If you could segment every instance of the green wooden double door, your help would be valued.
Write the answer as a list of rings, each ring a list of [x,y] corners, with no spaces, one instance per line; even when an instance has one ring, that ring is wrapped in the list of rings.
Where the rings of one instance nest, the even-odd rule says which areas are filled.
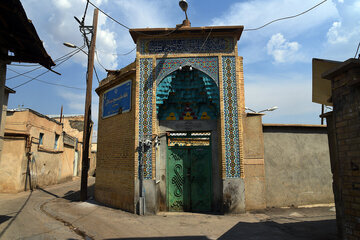
[[[211,209],[211,146],[202,146],[180,147],[176,146],[172,147],[169,146],[167,152],[167,202],[169,211],[209,212]]]

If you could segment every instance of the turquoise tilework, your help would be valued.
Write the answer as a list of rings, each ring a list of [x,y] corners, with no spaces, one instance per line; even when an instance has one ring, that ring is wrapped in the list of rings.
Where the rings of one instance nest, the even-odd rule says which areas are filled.
[[[223,80],[223,91],[224,109],[225,131],[225,146],[226,168],[226,178],[240,178],[240,153],[239,136],[238,115],[237,98],[236,75],[236,66],[235,57],[227,56],[222,58]]]
[[[152,109],[153,103],[152,105],[153,73],[152,75],[153,67],[152,58],[146,58],[144,59],[140,59],[140,74],[139,95],[140,99],[139,104],[139,140],[152,136]],[[149,148],[144,154],[144,179],[152,179],[152,148]],[[139,162],[140,160],[141,154],[139,154]],[[141,148],[138,150],[141,151]]]
[[[157,59],[156,68],[156,81],[158,85],[161,80],[173,72],[179,69],[180,66],[188,66],[190,65],[199,70],[203,72],[212,78],[218,86],[219,77],[218,70],[219,66],[218,65],[218,57],[200,57],[198,58],[175,58]]]

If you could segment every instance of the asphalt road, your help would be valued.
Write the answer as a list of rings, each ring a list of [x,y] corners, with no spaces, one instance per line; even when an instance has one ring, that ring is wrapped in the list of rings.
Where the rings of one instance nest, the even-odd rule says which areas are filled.
[[[77,234],[62,222],[57,220],[46,214],[41,209],[42,205],[57,198],[62,198],[79,190],[79,181],[74,181],[46,188],[47,189],[38,189],[32,192],[28,191],[17,194],[0,194],[0,239],[84,239]]]
[[[118,239],[142,239],[146,240],[165,239],[177,240],[186,239],[196,240],[209,239],[234,240],[240,239],[253,240],[337,240],[335,210],[332,206],[323,207],[268,209],[260,211],[234,215],[162,212],[157,215],[140,216],[104,206],[93,200],[85,202],[78,202],[80,182],[79,180],[42,189],[38,189],[32,192],[24,192],[17,194],[0,194],[0,239]],[[93,191],[94,178],[89,178],[89,196]]]

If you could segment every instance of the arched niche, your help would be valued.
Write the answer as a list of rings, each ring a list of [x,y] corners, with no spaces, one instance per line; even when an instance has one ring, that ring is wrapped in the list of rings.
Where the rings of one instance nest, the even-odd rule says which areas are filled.
[[[156,93],[156,104],[157,116],[159,120],[214,120],[218,118],[219,114],[219,90],[215,81],[205,73],[193,67],[185,66],[180,69],[174,71],[165,77],[158,83]]]

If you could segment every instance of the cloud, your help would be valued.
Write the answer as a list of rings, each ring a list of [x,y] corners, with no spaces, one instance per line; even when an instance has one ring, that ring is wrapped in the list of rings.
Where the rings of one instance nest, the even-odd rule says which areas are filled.
[[[28,16],[33,22],[41,39],[43,40],[46,49],[53,59],[53,60],[73,50],[67,48],[62,44],[65,42],[70,42],[80,47],[84,44],[83,37],[79,30],[79,26],[73,17],[75,16],[81,20],[83,16],[86,3],[85,0],[76,1],[64,0],[36,0],[38,1],[31,0],[27,1],[24,1],[23,4]],[[99,16],[96,45],[97,49],[105,49],[108,53],[104,53],[99,56],[105,66],[109,68],[117,68],[117,56],[112,54],[117,48],[116,36],[115,32],[108,27],[108,19],[99,12]],[[87,66],[87,56],[80,52],[71,59],[71,61],[82,64],[83,68]],[[92,25],[93,9],[90,5],[87,11],[85,25]],[[106,3],[108,1],[100,0],[94,0],[93,2],[100,7],[102,3]],[[41,14],[39,14],[39,9],[42,9]]]
[[[277,34],[272,35],[271,39],[268,41],[267,46],[267,54],[272,55],[276,63],[294,62],[298,60],[299,56],[298,51],[300,47],[300,44],[296,42],[291,42],[287,41],[281,33],[277,33]]]
[[[239,43],[239,54],[243,56],[247,64],[255,63],[264,61],[264,57],[267,53],[266,45],[271,37],[276,33],[281,33],[288,38],[303,43],[300,39],[305,37],[325,24],[337,18],[339,14],[335,4],[331,1],[328,1],[309,12],[305,14],[295,18],[276,22],[256,31],[244,31]],[[273,20],[284,17],[295,15],[312,7],[319,2],[314,0],[308,1],[286,0],[254,0],[250,1],[236,2],[230,6],[226,12],[222,13],[219,17],[212,19],[212,25],[244,25],[245,30],[248,29],[259,27]],[[303,52],[303,57],[307,52]],[[306,58],[311,59],[311,57]]]
[[[326,35],[326,40],[323,44],[322,48],[323,48],[321,56],[323,58],[327,58],[342,61],[354,56],[360,37],[360,33],[358,15],[360,11],[360,0],[355,0],[351,1],[347,1],[342,4],[338,5],[339,12],[339,16],[336,21],[332,21],[328,28]]]
[[[344,0],[338,0],[339,3],[344,3]]]
[[[341,27],[342,23],[340,22],[334,22],[332,26],[329,30],[327,34],[328,42],[330,42],[332,44],[344,43],[348,42],[349,38],[350,38],[350,34],[343,33],[339,33],[340,30],[341,32]]]
[[[58,90],[57,92],[60,97],[66,101],[65,110],[65,112],[67,112],[71,114],[84,114],[85,104],[85,94],[79,94],[78,92],[74,92],[62,90]],[[92,106],[91,110],[91,114],[94,124],[95,125],[97,130],[98,119],[99,109],[99,98],[93,94],[91,106]]]
[[[245,96],[246,106],[254,110],[259,111],[273,106],[277,106],[280,108],[275,111],[267,113],[264,117],[264,122],[281,123],[312,123],[320,121],[318,120],[320,105],[312,103],[312,90],[311,75],[301,74],[294,72],[285,72],[287,73],[253,74],[245,74]]]

